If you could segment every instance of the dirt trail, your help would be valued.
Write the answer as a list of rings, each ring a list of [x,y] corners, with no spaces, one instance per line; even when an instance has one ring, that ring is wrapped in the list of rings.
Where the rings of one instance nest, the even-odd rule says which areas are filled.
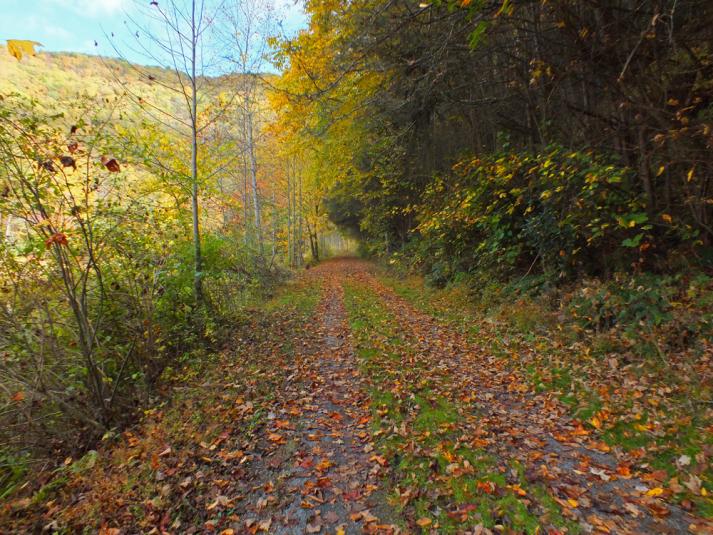
[[[279,534],[316,533],[393,533],[399,530],[383,520],[391,516],[385,495],[379,489],[384,467],[375,461],[369,428],[368,398],[363,380],[358,370],[345,317],[340,272],[328,264],[311,271],[307,276],[321,279],[323,294],[315,314],[318,324],[305,326],[305,331],[314,331],[313,342],[297,348],[296,369],[286,382],[279,411],[269,416],[275,423],[273,431],[268,434],[262,461],[253,467],[253,489],[244,502],[244,512],[253,517],[247,522],[263,531]]]
[[[620,468],[635,461],[620,451],[611,451],[604,444],[593,439],[580,423],[568,417],[564,406],[551,394],[530,392],[522,379],[505,367],[503,359],[494,357],[486,348],[476,347],[461,334],[419,311],[376,279],[367,264],[350,264],[352,278],[367,286],[376,294],[402,327],[402,335],[421,358],[438,370],[453,398],[470,400],[471,413],[466,417],[470,431],[487,445],[488,452],[496,454],[502,461],[515,459],[524,465],[527,481],[543,483],[570,516],[587,532],[597,531],[621,534],[676,533],[713,533],[713,525],[657,498],[656,483],[622,473]]]

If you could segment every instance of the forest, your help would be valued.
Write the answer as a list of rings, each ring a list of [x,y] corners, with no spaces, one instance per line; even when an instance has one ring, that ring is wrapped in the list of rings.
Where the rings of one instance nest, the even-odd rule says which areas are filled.
[[[292,31],[280,18],[280,2],[269,0],[136,0],[106,35],[111,55],[45,51],[31,34],[0,44],[0,533],[427,534],[713,533],[713,3],[707,0],[304,0],[305,25]]]

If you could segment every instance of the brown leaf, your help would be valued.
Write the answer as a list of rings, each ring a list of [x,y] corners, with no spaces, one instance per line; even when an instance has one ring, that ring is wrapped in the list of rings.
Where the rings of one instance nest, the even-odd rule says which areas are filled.
[[[212,510],[220,506],[221,507],[225,507],[229,505],[230,501],[230,500],[227,496],[221,495],[217,497],[215,501],[206,507],[207,510]]]
[[[68,245],[68,241],[67,236],[63,233],[56,233],[51,236],[45,241],[45,245],[47,249],[51,248],[54,244],[66,246]]]
[[[331,510],[330,510],[323,516],[324,520],[330,523],[335,523],[339,521],[339,516],[335,511]]]
[[[76,162],[74,158],[70,156],[61,156],[60,159],[60,164],[61,162],[63,168],[72,167],[75,171],[77,168]]]
[[[114,158],[110,158],[104,155],[100,158],[102,163],[110,172],[118,172],[121,170],[118,161]]]

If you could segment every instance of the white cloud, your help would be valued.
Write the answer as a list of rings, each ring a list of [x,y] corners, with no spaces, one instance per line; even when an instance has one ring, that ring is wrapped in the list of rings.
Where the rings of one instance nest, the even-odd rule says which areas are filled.
[[[64,28],[57,26],[44,26],[43,29],[46,35],[52,38],[64,40],[72,40],[73,34],[69,31]]]

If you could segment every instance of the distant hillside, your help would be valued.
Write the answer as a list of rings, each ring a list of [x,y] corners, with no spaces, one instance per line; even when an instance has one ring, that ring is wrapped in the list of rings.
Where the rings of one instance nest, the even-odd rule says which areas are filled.
[[[41,107],[55,108],[81,97],[97,99],[113,99],[127,92],[133,97],[120,107],[127,112],[140,99],[148,103],[147,109],[150,113],[152,107],[175,113],[180,116],[185,114],[184,105],[181,95],[171,88],[177,87],[174,73],[168,69],[135,65],[124,60],[70,52],[40,52],[35,56],[25,56],[19,61],[12,56],[4,45],[0,45],[0,94],[15,92],[37,99]],[[213,89],[202,93],[207,100],[212,100],[219,92],[235,90],[242,75],[228,75],[203,80]],[[259,76],[263,79],[273,79],[273,75],[266,74],[256,75],[249,74],[244,76]],[[259,98],[263,100],[264,94],[261,89]]]
[[[10,55],[5,46],[0,46],[0,93],[16,92],[36,98],[43,105],[50,105],[84,96],[92,98],[112,98],[122,94],[126,90],[156,105],[172,108],[177,104],[178,95],[162,85],[160,81],[168,81],[172,75],[168,70],[154,67],[136,66],[122,60],[75,53],[57,53],[41,52],[35,57],[25,56],[19,61]]]

